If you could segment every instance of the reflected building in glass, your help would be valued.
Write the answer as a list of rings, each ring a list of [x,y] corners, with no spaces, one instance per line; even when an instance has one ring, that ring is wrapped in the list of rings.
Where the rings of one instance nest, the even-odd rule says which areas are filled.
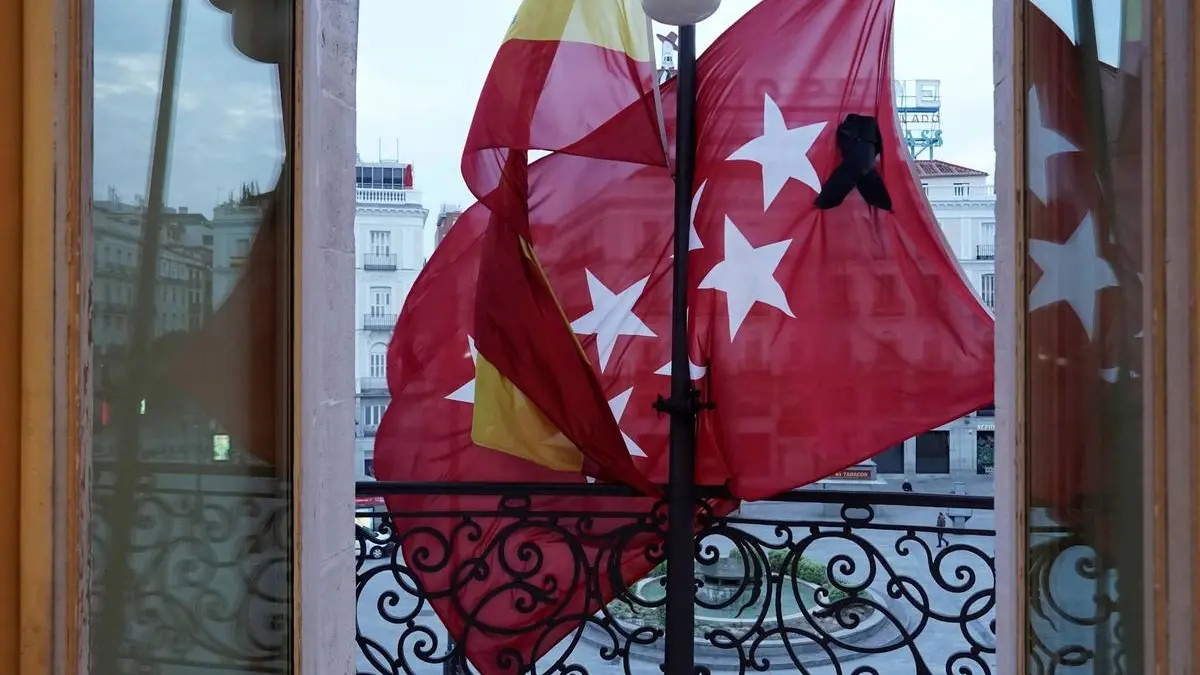
[[[287,369],[291,356],[291,249],[290,96],[293,13],[289,2],[242,3],[204,0],[100,1],[95,6],[94,196],[91,223],[93,282],[94,446],[92,457],[92,673],[290,672],[293,557],[290,416]]]

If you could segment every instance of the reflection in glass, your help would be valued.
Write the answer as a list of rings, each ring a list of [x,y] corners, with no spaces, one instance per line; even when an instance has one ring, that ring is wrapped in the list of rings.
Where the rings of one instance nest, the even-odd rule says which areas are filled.
[[[1141,445],[1141,209],[1141,14],[1144,0],[1076,0],[1071,3],[1030,2],[1026,15],[1026,220],[1028,229],[1027,418],[1028,572],[1027,653],[1030,673],[1081,672],[1102,674],[1137,672],[1143,657],[1141,607],[1143,599],[1141,520],[1143,511]]]
[[[292,1],[288,0],[96,0],[94,12],[95,61],[92,331],[96,415],[92,464],[93,500],[92,672],[100,674],[290,672],[291,576],[289,409],[289,166]]]

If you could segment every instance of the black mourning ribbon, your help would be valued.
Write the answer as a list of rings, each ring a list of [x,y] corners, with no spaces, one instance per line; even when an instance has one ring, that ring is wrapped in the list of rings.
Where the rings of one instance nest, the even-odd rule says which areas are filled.
[[[857,114],[848,114],[837,130],[837,144],[842,160],[825,183],[815,202],[817,207],[824,210],[840,206],[852,190],[857,188],[867,204],[886,211],[892,211],[892,201],[882,178],[875,166],[882,151],[882,138],[876,118]]]

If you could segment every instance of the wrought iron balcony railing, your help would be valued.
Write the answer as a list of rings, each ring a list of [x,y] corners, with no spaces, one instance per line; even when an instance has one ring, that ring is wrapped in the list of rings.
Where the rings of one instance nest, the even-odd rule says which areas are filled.
[[[995,586],[992,499],[965,496],[801,490],[771,501],[745,504],[730,517],[705,517],[697,549],[699,587],[694,644],[697,663],[716,673],[995,673]],[[528,506],[544,496],[587,495],[618,507],[627,492],[608,486],[426,484],[421,486],[368,482],[357,484],[356,569],[357,632],[355,673],[429,674],[477,672],[462,656],[474,637],[498,630],[498,617],[514,631],[501,637],[537,637],[567,626],[567,635],[536,664],[536,672],[561,675],[658,673],[664,647],[662,597],[653,572],[616,601],[584,616],[570,613],[573,593],[595,596],[608,580],[611,555],[642,556],[653,564],[663,556],[654,543],[666,524],[662,505],[643,511],[533,512]],[[93,639],[116,648],[121,672],[288,673],[292,603],[290,489],[270,467],[123,460],[95,462],[91,531]],[[1082,672],[1102,669],[1095,659],[1124,661],[1112,638],[1122,635],[1111,568],[1082,537],[1032,511],[1029,524],[1027,625],[1031,672],[1051,673],[1067,664]],[[503,583],[503,602],[543,616],[537,623],[489,614],[467,618],[463,641],[453,645],[430,603],[447,601],[459,583]],[[441,495],[438,511],[388,513],[380,498],[420,494]],[[487,560],[468,556],[484,525],[511,545],[494,548]],[[553,579],[537,572],[549,556],[567,553],[573,578]],[[439,539],[421,525],[437,518],[455,524],[451,538]],[[432,592],[418,581],[420,574],[443,574],[451,587]],[[530,663],[487,664],[489,672],[528,672]],[[937,513],[948,515],[947,546],[938,547]]]
[[[379,331],[392,331],[395,327],[398,318],[398,314],[370,312],[363,315],[363,326],[364,330]]]
[[[976,245],[976,260],[995,260],[995,244],[982,244],[980,245]]]
[[[397,254],[370,253],[365,253],[363,259],[363,269],[370,271],[393,271],[397,270],[398,264],[398,258]]]
[[[359,394],[369,396],[388,395],[388,387],[386,377],[363,377],[358,379],[359,385]]]
[[[153,462],[127,458],[93,463],[93,498],[91,528],[91,633],[94,645],[102,645],[114,656],[117,668],[106,672],[164,674],[173,672],[282,674],[290,672],[292,592],[291,584],[292,522],[286,485],[270,467],[190,462]]]
[[[995,603],[993,500],[987,497],[801,490],[769,502],[746,503],[730,517],[709,517],[697,539],[697,614],[693,644],[696,663],[714,672],[887,673],[995,673]],[[665,647],[662,565],[606,606],[599,601],[599,589],[612,582],[610,560],[645,556],[651,563],[663,559],[657,536],[665,527],[665,504],[641,513],[614,511],[546,513],[529,509],[539,496],[587,491],[597,486],[493,486],[359,483],[361,495],[443,494],[445,511],[416,513],[359,510],[358,523],[373,522],[373,529],[357,526],[358,673],[501,672],[606,673],[659,673]],[[1062,653],[1092,654],[1087,638],[1098,621],[1114,621],[1103,598],[1088,613],[1058,605],[1049,579],[1081,584],[1086,599],[1096,597],[1095,553],[1063,531],[1048,527],[1030,556],[1034,579],[1045,591],[1036,612],[1051,629],[1033,640],[1035,654],[1049,669]],[[463,645],[479,639],[554,639],[558,644],[536,663],[468,664]],[[530,615],[527,622],[509,610],[470,614],[451,601],[464,584],[483,584],[513,595],[506,600]],[[543,566],[550,555],[577,555],[568,579],[547,574]],[[456,644],[431,606],[436,601],[457,614],[451,622],[469,627]],[[482,532],[503,533],[486,555],[472,557]],[[454,524],[452,532],[434,535],[424,524],[435,518]],[[421,575],[436,575],[450,585],[434,589],[422,588]],[[949,516],[945,547],[939,547],[938,512]],[[492,495],[494,508],[478,508],[484,495]],[[471,497],[469,506],[457,507],[458,497]],[[579,607],[599,608],[581,616]]]

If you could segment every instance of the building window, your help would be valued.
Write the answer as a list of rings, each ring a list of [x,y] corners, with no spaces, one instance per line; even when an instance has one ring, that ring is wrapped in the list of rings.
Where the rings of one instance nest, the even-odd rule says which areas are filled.
[[[954,196],[966,196],[969,192],[969,184],[960,182],[953,184]]]
[[[405,179],[410,169],[409,165],[390,167],[356,167],[356,187],[361,188],[388,189],[400,190],[406,188],[406,184],[411,181]]]
[[[369,357],[369,377],[376,378],[382,378],[386,376],[386,350],[377,351],[373,350]]]
[[[240,238],[235,241],[234,251],[234,255],[238,257],[247,257],[250,249],[250,239],[246,238]]]
[[[981,281],[981,296],[984,303],[990,308],[994,308],[995,294],[995,273],[982,274]]]
[[[370,312],[372,316],[381,316],[391,314],[391,287],[370,287]]]
[[[370,249],[370,253],[376,255],[388,255],[390,252],[390,232],[386,231],[371,231],[369,235]]]
[[[374,465],[373,458],[365,458],[364,461],[364,474],[369,477],[374,477]]]
[[[380,425],[386,406],[382,404],[369,405],[364,407],[363,415],[364,421],[364,426],[368,428],[376,428]]]

